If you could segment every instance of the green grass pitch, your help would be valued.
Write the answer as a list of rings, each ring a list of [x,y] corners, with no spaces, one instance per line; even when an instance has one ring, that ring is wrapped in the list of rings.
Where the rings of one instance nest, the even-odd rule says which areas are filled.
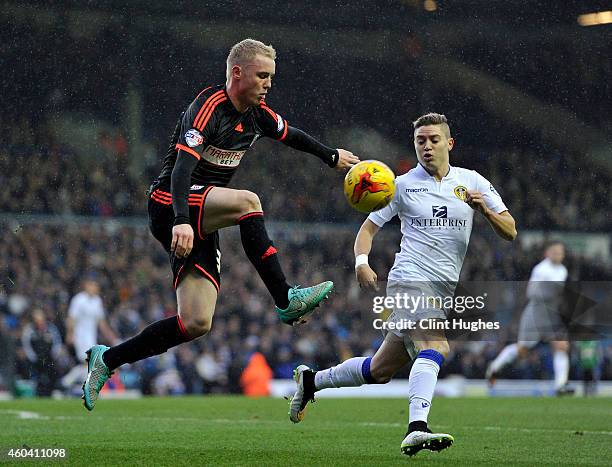
[[[305,421],[295,426],[288,419],[286,402],[280,399],[249,399],[241,397],[184,397],[179,398],[146,398],[138,400],[100,400],[92,413],[87,413],[78,400],[20,400],[0,403],[0,447],[3,451],[1,463],[6,462],[6,450],[11,447],[66,448],[69,456],[62,463],[93,466],[108,465],[275,465],[290,466],[331,465],[335,466],[432,465],[472,466],[483,465],[609,465],[612,458],[612,399],[540,398],[435,399],[430,417],[430,427],[454,435],[456,444],[441,453],[421,452],[411,459],[401,455],[399,446],[405,432],[407,417],[407,401],[399,399],[322,399],[309,407]],[[45,466],[48,462],[38,460],[30,463]]]

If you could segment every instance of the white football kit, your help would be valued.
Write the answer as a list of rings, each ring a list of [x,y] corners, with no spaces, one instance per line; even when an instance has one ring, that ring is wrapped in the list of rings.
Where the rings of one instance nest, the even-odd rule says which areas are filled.
[[[522,314],[519,326],[518,341],[523,347],[530,348],[536,345],[540,340],[567,340],[567,332],[560,315],[559,308],[561,304],[564,287],[568,274],[567,268],[562,264],[556,264],[547,258],[536,265],[532,270],[527,288],[527,297],[529,301]]]
[[[103,305],[101,298],[98,295],[92,296],[83,291],[75,295],[72,299],[69,306],[68,315],[74,320],[73,338],[76,355],[79,360],[84,361],[86,356],[85,352],[90,348],[97,343],[97,338],[98,322],[105,317]]]
[[[419,164],[413,169],[396,179],[396,190],[394,198],[388,206],[369,215],[368,219],[380,227],[397,215],[401,222],[402,239],[399,252],[395,255],[395,262],[388,276],[387,295],[394,296],[398,293],[403,294],[440,297],[452,297],[458,280],[468,245],[473,223],[474,211],[465,201],[467,190],[481,192],[488,208],[497,213],[508,210],[500,196],[489,181],[476,171],[450,166],[448,174],[439,182]],[[428,306],[410,310],[394,310],[388,320],[409,319],[445,318],[444,310]],[[405,329],[392,331],[399,336],[405,333]]]

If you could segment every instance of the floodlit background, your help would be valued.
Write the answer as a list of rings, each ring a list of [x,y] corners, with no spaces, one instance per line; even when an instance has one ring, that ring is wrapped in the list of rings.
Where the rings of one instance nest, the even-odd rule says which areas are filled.
[[[79,382],[62,385],[62,378],[77,363],[65,332],[68,305],[86,277],[98,281],[108,323],[121,340],[133,335],[150,322],[177,313],[166,255],[147,230],[145,190],[157,176],[175,124],[181,112],[204,87],[225,82],[225,59],[231,45],[248,36],[273,45],[277,51],[277,73],[267,104],[287,120],[331,146],[348,148],[364,159],[381,159],[400,175],[416,165],[410,121],[429,110],[446,114],[457,142],[450,163],[479,171],[496,186],[517,222],[519,237],[512,245],[495,238],[484,220],[477,221],[462,274],[465,280],[527,280],[531,269],[540,259],[544,239],[563,238],[569,250],[568,267],[574,281],[612,281],[611,233],[612,229],[612,56],[612,5],[596,1],[510,1],[392,0],[372,2],[283,1],[249,2],[128,2],[105,1],[2,2],[0,10],[0,343],[0,393],[24,395],[78,392]],[[338,289],[308,326],[294,329],[278,323],[271,300],[242,250],[236,228],[222,231],[222,288],[211,335],[167,353],[122,369],[112,383],[115,390],[162,394],[243,392],[240,378],[255,351],[262,353],[276,380],[289,378],[294,365],[304,362],[321,368],[353,356],[373,353],[382,338],[358,312],[361,299],[353,274],[352,241],[364,216],[348,208],[342,193],[342,177],[315,158],[264,139],[249,152],[230,186],[258,192],[289,280],[300,285],[332,278]],[[456,344],[440,375],[482,380],[487,364],[507,342]],[[553,372],[549,347],[543,345],[527,359],[504,372],[504,378],[550,379]],[[389,224],[377,238],[370,262],[384,279],[399,245],[399,225]],[[597,342],[597,378],[612,379],[612,341]],[[573,344],[571,379],[581,379],[579,345]],[[524,299],[515,296],[514,308],[521,309]]]

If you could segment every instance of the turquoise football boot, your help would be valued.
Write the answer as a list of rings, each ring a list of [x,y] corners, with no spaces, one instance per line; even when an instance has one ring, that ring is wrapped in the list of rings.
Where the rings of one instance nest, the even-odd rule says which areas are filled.
[[[106,381],[110,378],[113,373],[108,369],[101,356],[110,348],[103,345],[95,345],[86,352],[87,356],[86,360],[88,364],[88,375],[83,385],[83,403],[86,409],[90,411],[94,408],[95,404],[100,392]]]
[[[334,284],[330,281],[326,281],[311,287],[301,288],[298,286],[292,287],[288,292],[289,304],[287,308],[283,310],[276,306],[275,309],[283,323],[291,325],[301,324],[306,322],[306,318],[311,315],[322,300],[328,298],[329,294],[333,289]]]

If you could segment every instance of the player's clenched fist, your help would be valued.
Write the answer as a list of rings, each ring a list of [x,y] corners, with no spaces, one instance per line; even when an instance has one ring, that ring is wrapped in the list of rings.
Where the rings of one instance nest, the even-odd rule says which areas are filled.
[[[193,229],[190,224],[178,224],[173,227],[172,232],[172,237],[171,250],[178,258],[184,258],[189,255],[193,247],[194,234]]]
[[[339,156],[338,162],[336,166],[337,169],[342,170],[349,169],[361,160],[351,152],[343,149],[337,149]]]
[[[378,291],[379,289],[377,281],[377,274],[372,270],[370,266],[366,264],[362,264],[356,268],[356,277],[359,283],[362,288],[367,290]]]
[[[478,211],[482,214],[486,214],[488,208],[484,200],[482,193],[475,191],[467,190],[466,201],[471,208]]]

